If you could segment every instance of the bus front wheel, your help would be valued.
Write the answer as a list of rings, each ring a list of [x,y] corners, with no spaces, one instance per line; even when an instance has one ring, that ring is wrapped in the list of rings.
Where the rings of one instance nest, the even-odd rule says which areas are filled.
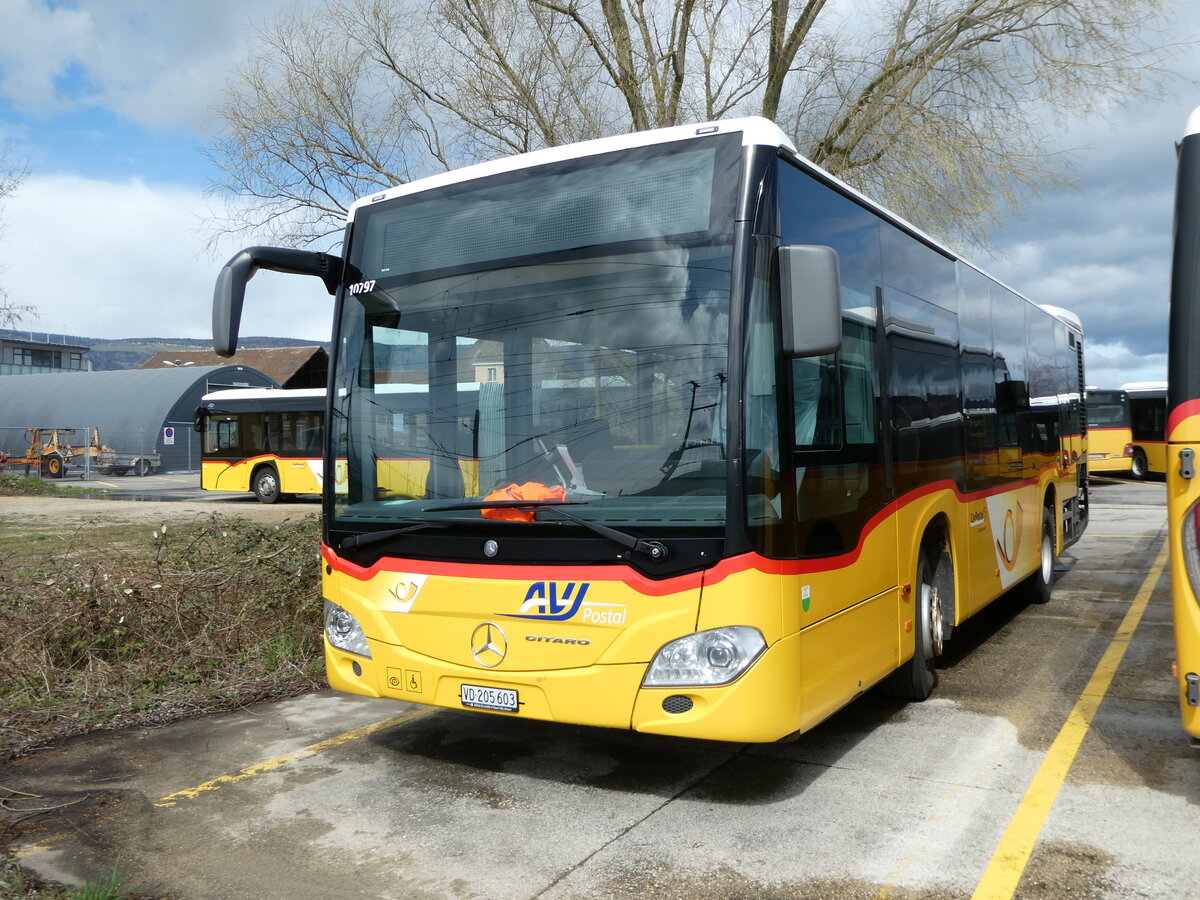
[[[888,683],[889,693],[904,700],[919,701],[929,698],[938,680],[934,661],[943,651],[945,633],[945,612],[942,604],[953,601],[951,597],[942,595],[947,591],[953,592],[953,566],[949,550],[939,537],[924,541],[919,554],[915,583],[914,636],[914,650],[912,658],[891,675]]]
[[[259,502],[269,504],[277,502],[281,498],[278,474],[272,466],[264,466],[255,473],[252,485],[252,489]]]
[[[1133,452],[1130,473],[1133,478],[1140,480],[1146,479],[1148,472],[1148,465],[1145,453],[1140,447],[1136,447]]]

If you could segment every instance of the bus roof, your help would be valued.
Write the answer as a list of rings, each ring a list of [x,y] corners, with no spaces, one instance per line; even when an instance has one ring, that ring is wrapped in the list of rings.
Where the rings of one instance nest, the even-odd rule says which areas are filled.
[[[1200,134],[1200,105],[1193,110],[1188,119],[1184,135],[1186,137],[1192,135]]]
[[[742,132],[742,146],[759,145],[782,147],[797,153],[793,143],[776,124],[763,117],[748,117],[665,128],[619,135],[552,147],[467,166],[413,181],[358,200],[350,208],[347,218],[352,220],[358,208],[378,202],[445,186],[503,173],[516,171],[541,165],[621,150],[672,142],[710,134]]]
[[[1169,384],[1165,381],[1144,381],[1142,382],[1131,382],[1121,385],[1121,389],[1130,392],[1138,392],[1165,391]]]
[[[760,115],[635,132],[552,147],[458,168],[390,188],[354,202],[348,210],[347,220],[352,221],[360,208],[379,202],[490,176],[562,161],[717,134],[742,133],[742,146],[768,146],[783,150],[804,166],[881,216],[941,253],[974,269],[1035,306],[1032,300],[991,275],[906,219],[888,209],[802,155],[788,136],[777,124]],[[1057,307],[1040,306],[1043,310],[1083,335],[1083,327],[1080,318],[1070,311]]]
[[[320,399],[325,398],[326,388],[304,389],[251,388],[245,389],[239,388],[216,391],[206,394],[201,398],[202,402],[211,400],[230,401],[243,401],[298,400],[307,398]]]
[[[1074,312],[1057,306],[1046,304],[1039,304],[1040,308],[1069,326],[1081,334],[1083,333],[1083,328],[1081,320]]]

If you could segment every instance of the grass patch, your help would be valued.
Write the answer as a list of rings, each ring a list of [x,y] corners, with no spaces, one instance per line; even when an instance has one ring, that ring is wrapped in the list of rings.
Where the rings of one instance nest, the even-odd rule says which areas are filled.
[[[72,486],[59,485],[53,481],[40,478],[9,473],[0,473],[0,496],[41,496],[72,495],[106,493],[102,488],[83,488]]]
[[[147,893],[126,887],[117,872],[90,881],[81,888],[74,889],[48,882],[36,876],[9,857],[0,856],[0,897],[4,900],[164,900],[163,895],[156,893]]]
[[[316,517],[273,525],[213,515],[196,523],[135,532],[84,525],[70,535],[46,537],[40,534],[3,540],[11,562],[0,574],[0,620],[5,623],[0,645],[0,760],[22,754],[60,738],[101,728],[161,723],[256,701],[291,696],[323,686],[319,529]]]

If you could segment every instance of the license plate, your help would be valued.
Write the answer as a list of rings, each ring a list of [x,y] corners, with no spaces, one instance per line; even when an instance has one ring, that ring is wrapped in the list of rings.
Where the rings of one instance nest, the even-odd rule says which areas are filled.
[[[518,692],[515,690],[467,684],[460,684],[460,700],[463,706],[469,708],[513,712],[518,711]]]

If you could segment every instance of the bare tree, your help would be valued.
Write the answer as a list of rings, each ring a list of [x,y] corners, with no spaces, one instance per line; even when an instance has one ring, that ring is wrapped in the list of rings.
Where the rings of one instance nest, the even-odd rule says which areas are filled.
[[[736,115],[761,114],[782,124],[809,158],[935,233],[960,242],[977,242],[1028,194],[1062,182],[1064,161],[1045,149],[1055,127],[1156,88],[1168,73],[1171,49],[1160,41],[1173,0],[643,0],[436,0],[431,7],[408,0],[332,0],[326,9],[306,20],[290,15],[263,26],[258,53],[237,72],[222,112],[228,131],[209,153],[224,174],[214,189],[232,201],[226,230],[267,231],[279,240],[303,244],[338,230],[354,197],[457,165],[592,137]]]
[[[12,150],[6,145],[0,149],[0,203],[12,196],[29,173],[26,165],[15,160]],[[30,305],[19,304],[11,301],[6,291],[0,286],[0,327],[11,327],[19,322],[25,315],[34,313],[35,309]],[[0,231],[4,223],[0,219]]]

